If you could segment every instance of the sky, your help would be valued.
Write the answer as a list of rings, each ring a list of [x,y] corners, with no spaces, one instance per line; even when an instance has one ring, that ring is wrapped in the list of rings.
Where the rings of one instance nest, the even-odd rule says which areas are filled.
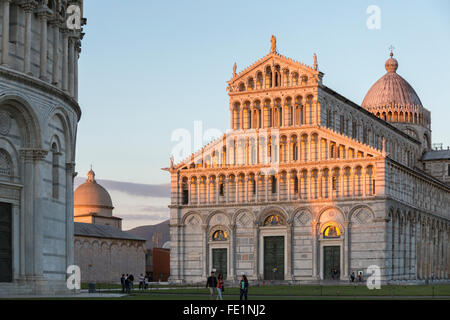
[[[323,83],[359,105],[371,85],[385,73],[384,64],[389,55],[389,47],[394,46],[394,56],[400,64],[397,72],[412,85],[426,108],[431,111],[432,141],[450,145],[450,40],[450,1],[210,1],[86,0],[83,15],[87,18],[79,66],[79,101],[82,111],[82,116],[78,125],[76,161],[78,174],[76,185],[84,182],[91,163],[98,179],[110,193],[115,207],[114,214],[123,218],[123,229],[160,222],[169,217],[169,173],[160,169],[169,166],[169,158],[178,141],[172,141],[172,134],[181,129],[189,130],[192,137],[192,151],[194,151],[194,124],[199,120],[203,130],[214,129],[224,132],[229,128],[230,119],[226,82],[231,78],[233,65],[236,61],[238,72],[270,52],[270,35],[277,36],[277,52],[309,65],[313,65],[313,54],[317,53],[318,67],[324,74]],[[379,29],[368,29],[367,22],[374,13],[366,11],[373,4],[380,9]]]

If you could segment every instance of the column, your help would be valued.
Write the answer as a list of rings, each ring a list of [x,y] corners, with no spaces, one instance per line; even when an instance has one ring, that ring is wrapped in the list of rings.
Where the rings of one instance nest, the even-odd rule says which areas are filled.
[[[207,268],[208,270],[209,258],[207,244],[207,225],[203,224],[202,225],[201,227],[202,231],[202,245],[203,259],[202,277],[205,278],[207,277],[208,273]]]
[[[255,276],[255,278],[259,280],[262,276],[261,274],[260,276],[259,263],[259,252],[260,250],[259,245],[260,247],[259,234],[260,230],[259,229],[259,223],[255,222],[253,229],[254,237],[253,235],[254,243],[254,247],[253,254],[254,252],[253,259],[253,272]]]
[[[25,248],[24,241],[25,237],[24,228],[24,222],[22,217],[20,208],[19,203],[11,203],[12,208],[12,230],[13,234],[12,245],[12,250],[17,253],[13,258],[13,280],[20,280],[24,279],[25,275],[24,269],[25,263]]]
[[[228,176],[225,180],[226,186],[226,203],[229,203],[229,184],[230,180]]]
[[[180,240],[178,244],[177,244],[179,260],[179,270],[178,279],[180,280],[184,280],[184,276],[185,274],[184,270],[185,252],[185,226],[183,225],[179,225],[178,228],[179,228]]]
[[[276,174],[277,180],[276,178],[277,182],[277,201],[280,201],[280,184],[281,176],[278,174]]]
[[[255,176],[255,202],[257,203],[259,200],[258,193],[259,195],[259,181],[260,177],[257,173]]]
[[[76,41],[74,37],[69,37],[68,44],[69,45],[68,50],[68,90],[70,95],[74,97],[74,70],[75,64],[74,66],[75,54],[74,49],[75,45],[75,41]]]
[[[269,176],[267,173],[264,177],[265,183],[265,202],[268,202],[268,184]]]
[[[272,69],[272,88],[276,87],[275,86],[275,78],[276,74],[275,69]]]
[[[320,261],[319,263],[318,247],[317,230],[317,226],[318,222],[316,221],[312,221],[311,226],[312,239],[313,243],[312,260],[312,278],[314,279],[318,279],[318,272],[319,268],[318,268]]]
[[[59,21],[55,19],[51,21],[51,24],[53,28],[53,56],[52,77],[52,84],[57,86],[58,82],[58,75],[59,55],[59,40],[60,36],[59,27]]]
[[[207,184],[207,199],[206,203],[210,204],[211,202],[211,187],[212,183],[211,179],[208,179]]]
[[[311,182],[312,177],[312,173],[313,172],[309,171],[306,176],[307,180],[307,187],[306,194],[308,199],[312,199]]]
[[[32,3],[27,3],[23,5],[23,7],[25,14],[25,19],[24,42],[24,70],[23,68],[24,73],[31,75],[31,61],[30,63],[31,56],[30,58],[31,52],[31,40],[32,36],[31,31],[31,25],[32,13],[35,7]]]
[[[287,235],[286,239],[287,251],[287,272],[285,278],[285,280],[294,280],[293,273],[293,269],[292,262],[293,260],[292,255],[293,253],[292,248],[292,244],[293,240],[292,239],[293,225],[291,221],[287,223]]]
[[[234,281],[235,279],[235,265],[234,267],[235,261],[235,240],[236,226],[237,225],[233,224],[231,225],[230,226],[230,244],[229,248],[230,252],[230,272],[228,275],[228,280],[230,280]]]
[[[248,203],[249,199],[248,194],[249,194],[248,190],[249,191],[248,185],[250,182],[250,178],[247,174],[246,178],[244,175],[244,195],[243,199],[244,197],[244,202],[247,203]]]
[[[192,198],[191,190],[192,190],[191,186],[191,182],[192,181],[188,180],[188,205],[191,205],[192,201],[191,197]]]
[[[201,184],[200,179],[202,178],[198,178],[196,182],[196,187],[197,195],[196,193],[197,199],[197,205],[200,205],[200,196],[201,190],[200,192],[201,186]]]
[[[66,258],[66,268],[69,266],[74,264],[74,235],[73,212],[73,184],[76,174],[74,174],[75,164],[76,163],[70,162],[66,164],[66,249],[67,253]]]
[[[69,31],[66,27],[61,30],[62,34],[62,44],[63,48],[62,67],[62,89],[67,92],[68,92],[69,88],[69,71],[68,52],[69,48],[68,39],[68,35]]]
[[[3,14],[2,18],[3,22],[2,27],[2,49],[1,64],[4,65],[8,65],[9,53],[9,20],[10,4],[11,0],[3,0]]]
[[[78,102],[78,62],[81,50],[81,41],[79,40],[77,40],[75,48],[74,57],[74,93],[73,95],[76,101],[77,100]]]
[[[39,211],[37,199],[44,197],[44,193],[40,190],[39,186],[42,179],[42,162],[45,158],[48,152],[40,149],[21,149],[20,155],[24,163],[24,184],[23,213],[24,228],[25,234],[24,238],[25,258],[25,265],[24,272],[27,277],[38,278],[42,277],[43,273],[42,262],[42,239],[41,234],[42,220],[42,216],[36,213]]]
[[[218,204],[219,202],[220,185],[220,181],[218,177],[216,177],[215,184],[215,203]]]
[[[238,191],[239,183],[239,176],[235,176],[235,203],[238,203],[239,197],[239,189]]]
[[[47,24],[47,20],[48,18],[46,10],[46,6],[43,6],[42,11],[38,14],[40,21],[40,79],[47,81],[47,54],[48,47]]]
[[[349,221],[345,221],[344,224],[345,235],[344,242],[344,248],[343,252],[344,256],[344,262],[343,271],[341,274],[341,279],[343,280],[347,279],[351,269],[351,265],[350,246],[350,234],[351,222]]]
[[[267,106],[263,106],[263,128],[268,128],[269,126],[269,107]]]
[[[291,186],[292,172],[288,172],[287,175],[286,180],[287,178],[287,200],[290,201],[291,199]]]

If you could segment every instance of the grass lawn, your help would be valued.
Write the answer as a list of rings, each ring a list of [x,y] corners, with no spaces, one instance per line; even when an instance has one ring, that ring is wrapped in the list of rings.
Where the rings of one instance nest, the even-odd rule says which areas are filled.
[[[450,299],[450,285],[446,284],[442,285],[387,285],[383,286],[378,290],[369,290],[366,286],[358,285],[336,286],[303,285],[281,286],[262,286],[249,288],[249,298],[253,300],[260,299],[268,299],[272,300],[281,299],[368,299],[372,298],[381,299],[385,298],[390,299],[414,298],[414,297],[422,299],[426,297],[432,298],[438,296],[446,299]],[[202,300],[209,299],[209,291],[203,287],[193,287],[191,288],[173,288],[165,290],[159,290],[141,291],[134,289],[131,295],[119,299],[154,300]],[[234,300],[239,299],[239,288],[226,288],[224,295],[225,300]]]

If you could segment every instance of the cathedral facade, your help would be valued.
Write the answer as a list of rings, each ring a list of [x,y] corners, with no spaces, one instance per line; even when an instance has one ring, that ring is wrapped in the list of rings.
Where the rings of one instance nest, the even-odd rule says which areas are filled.
[[[303,282],[331,279],[347,281],[351,273],[366,275],[367,268],[374,265],[380,268],[383,282],[418,281],[432,278],[449,279],[450,186],[439,176],[434,178],[426,168],[426,162],[435,153],[431,148],[431,116],[411,86],[397,73],[398,61],[391,56],[385,63],[386,74],[371,87],[361,106],[354,103],[323,84],[323,74],[318,68],[316,54],[312,67],[278,54],[275,40],[272,36],[270,53],[237,74],[235,65],[228,86],[231,131],[205,146],[189,157],[167,169],[171,175],[170,231],[171,239],[171,282],[203,282],[211,270],[224,274],[225,280],[238,280],[242,274],[255,281],[267,280]]]
[[[0,104],[0,295],[31,294],[50,294],[67,291],[66,280],[67,267],[74,264],[73,183],[75,160],[75,147],[77,127],[81,112],[78,102],[78,62],[83,34],[81,29],[73,30],[66,27],[67,7],[72,4],[82,8],[82,1],[52,0],[7,0],[0,1],[1,27]]]

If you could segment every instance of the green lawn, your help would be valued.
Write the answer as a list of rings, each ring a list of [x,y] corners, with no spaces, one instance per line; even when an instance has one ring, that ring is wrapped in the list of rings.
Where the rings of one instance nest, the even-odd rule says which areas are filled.
[[[306,285],[280,286],[262,286],[249,288],[249,296],[253,299],[287,299],[312,298],[316,299],[321,298],[368,298],[372,297],[376,298],[415,297],[431,297],[440,296],[450,299],[450,285],[387,285],[383,286],[378,290],[369,290],[366,286],[362,285],[330,286]],[[208,290],[203,287],[193,287],[191,288],[174,288],[166,290],[160,290],[140,291],[135,288],[130,296],[124,297],[122,299],[184,299],[188,300],[201,299],[208,299]],[[239,298],[239,288],[226,288],[224,298],[234,300]]]

